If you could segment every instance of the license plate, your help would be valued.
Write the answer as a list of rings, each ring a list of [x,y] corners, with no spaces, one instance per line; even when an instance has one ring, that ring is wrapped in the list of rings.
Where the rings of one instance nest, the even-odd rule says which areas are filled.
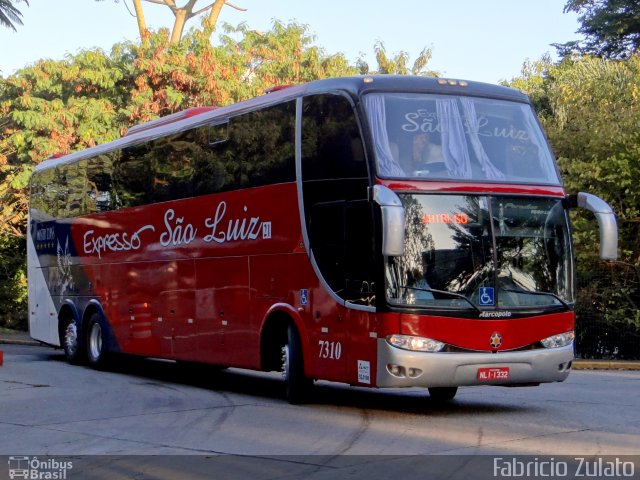
[[[494,367],[490,368],[479,368],[477,372],[477,379],[480,381],[508,380],[510,375],[509,367]]]

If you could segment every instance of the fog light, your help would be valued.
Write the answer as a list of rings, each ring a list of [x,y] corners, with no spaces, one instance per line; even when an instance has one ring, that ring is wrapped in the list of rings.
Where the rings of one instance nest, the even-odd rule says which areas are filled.
[[[417,368],[409,368],[407,372],[409,377],[411,378],[415,378],[420,376],[422,374],[422,370]]]
[[[559,364],[558,369],[561,372],[569,371],[571,370],[572,362],[570,361],[571,362],[567,362]]]
[[[392,364],[387,364],[387,369],[390,374],[396,377],[401,378],[407,377],[406,376],[405,369],[403,366]]]
[[[400,335],[391,335],[387,337],[387,342],[393,346],[399,348],[412,351],[434,352],[438,352],[445,348],[445,343],[428,338],[414,336]]]
[[[567,346],[573,343],[575,336],[573,331],[560,334],[551,336],[541,340],[542,345],[546,348],[557,348]]]

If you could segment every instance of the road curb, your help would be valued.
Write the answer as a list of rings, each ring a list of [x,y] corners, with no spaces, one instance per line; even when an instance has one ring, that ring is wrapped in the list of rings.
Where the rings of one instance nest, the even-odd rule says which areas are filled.
[[[633,370],[635,371],[640,370],[640,361],[630,361],[608,360],[583,360],[579,359],[573,361],[572,368],[574,370]]]
[[[41,345],[41,343],[30,338],[29,333],[22,331],[10,331],[5,330],[0,332],[0,344],[4,344],[27,345],[34,346]]]
[[[0,338],[0,344],[8,344],[21,345],[36,346],[40,346],[41,344],[42,343],[32,340],[14,339]]]

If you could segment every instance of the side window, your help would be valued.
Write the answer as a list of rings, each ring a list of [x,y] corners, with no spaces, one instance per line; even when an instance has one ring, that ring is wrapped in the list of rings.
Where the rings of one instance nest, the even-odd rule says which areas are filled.
[[[217,123],[199,128],[197,144],[205,146],[209,154],[198,158],[195,162],[197,175],[195,190],[198,194],[202,194],[295,181],[295,102],[285,103],[233,117],[224,123]]]
[[[119,208],[117,198],[113,189],[112,175],[113,165],[113,154],[104,154],[87,161],[86,171],[88,191],[88,195],[92,209],[89,213],[107,211]]]
[[[149,203],[151,196],[153,184],[154,174],[152,167],[148,160],[148,155],[151,149],[151,145],[148,143],[128,146],[120,152],[121,154],[114,156],[113,175],[114,189],[120,199],[122,208],[128,208]]]
[[[239,140],[237,154],[242,164],[241,186],[248,187],[291,182],[295,182],[295,102],[291,102],[255,112],[251,112],[238,118],[237,122],[232,122],[233,131]]]
[[[58,186],[57,216],[65,218],[76,216],[79,209],[79,200],[76,194],[78,180],[77,177],[77,166],[74,164],[64,164],[56,167],[56,179]]]
[[[304,98],[303,105],[303,128],[302,151],[304,160],[303,165],[303,175],[306,180],[339,179],[348,178],[367,178],[367,170],[359,128],[352,105],[345,97],[338,95],[320,95]]]
[[[95,212],[95,191],[92,191],[92,187],[89,183],[87,177],[87,159],[83,159],[69,167],[68,178],[70,189],[69,203],[68,208],[69,216],[73,217]]]
[[[55,216],[67,217],[175,200],[238,189],[295,181],[295,101],[247,113],[225,120],[127,147],[70,165],[62,165],[48,173],[44,172],[35,179],[32,187],[35,203]],[[50,183],[56,187],[48,190],[42,186]]]
[[[374,242],[373,209],[367,197],[369,181],[362,140],[355,112],[350,101],[344,96],[328,94],[303,98],[302,141],[302,169],[303,191],[306,225],[311,248],[322,276],[336,294],[345,300],[363,305],[373,305],[375,300]]]
[[[30,205],[32,210],[36,210],[41,214],[54,217],[57,213],[58,197],[56,179],[56,170],[52,169],[47,169],[33,175],[32,179]]]
[[[228,147],[228,121],[221,122],[200,127],[195,130],[195,142],[199,147],[199,153],[194,159],[193,163],[195,171],[194,182],[194,195],[204,195],[223,191],[228,188],[230,181],[224,164],[222,160],[224,153]]]
[[[153,167],[152,194],[152,202],[161,202],[185,198],[193,196],[193,186],[195,174],[195,159],[206,154],[206,152],[201,152],[201,148],[194,140],[195,130],[190,130],[154,140],[150,150],[145,156],[145,162]]]

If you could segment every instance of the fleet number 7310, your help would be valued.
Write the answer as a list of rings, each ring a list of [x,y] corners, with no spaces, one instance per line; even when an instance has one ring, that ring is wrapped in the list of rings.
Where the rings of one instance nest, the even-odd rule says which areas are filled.
[[[319,340],[319,358],[324,359],[334,359],[336,360],[340,359],[342,351],[342,347],[340,342],[334,341]]]

